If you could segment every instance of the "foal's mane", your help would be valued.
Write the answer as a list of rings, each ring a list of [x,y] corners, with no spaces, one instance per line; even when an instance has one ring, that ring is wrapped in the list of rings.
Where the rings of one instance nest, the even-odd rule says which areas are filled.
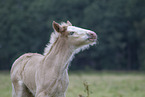
[[[44,55],[46,55],[51,49],[51,48],[56,41],[57,41],[59,34],[58,33],[54,31],[55,32],[52,32],[49,43],[47,44],[44,50],[43,56]],[[70,25],[64,22],[63,22],[59,25],[63,27],[65,26],[65,27]]]

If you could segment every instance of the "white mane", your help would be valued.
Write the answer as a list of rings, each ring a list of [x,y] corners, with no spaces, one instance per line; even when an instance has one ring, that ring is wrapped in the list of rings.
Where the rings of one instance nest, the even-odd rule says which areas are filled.
[[[44,50],[43,56],[44,55],[46,55],[49,51],[51,48],[53,44],[53,42],[54,44],[57,39],[59,35],[57,32],[52,32],[49,43],[47,44]],[[67,23],[63,22],[62,21],[61,26],[69,26]]]
[[[55,40],[56,41],[58,37],[58,33],[54,32],[51,34],[51,35],[49,43],[47,44],[44,50],[43,56],[44,55],[46,55],[49,51],[51,48],[53,44],[54,42],[55,44]]]

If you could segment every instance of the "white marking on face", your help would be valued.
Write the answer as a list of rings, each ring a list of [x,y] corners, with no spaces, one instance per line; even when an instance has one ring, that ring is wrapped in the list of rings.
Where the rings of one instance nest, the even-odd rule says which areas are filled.
[[[76,32],[78,34],[87,34],[85,33],[90,32],[90,30],[84,29],[78,27],[72,26],[68,26],[67,29],[67,31],[72,32]]]
[[[67,28],[68,34],[69,32],[68,37],[70,38],[68,38],[70,42],[71,43],[76,46],[88,45],[89,44],[95,43],[95,39],[90,39],[96,36],[95,35],[94,33],[96,33],[90,30],[85,29],[73,26],[68,26]],[[74,32],[72,35],[71,32]],[[92,32],[92,36],[91,34]]]

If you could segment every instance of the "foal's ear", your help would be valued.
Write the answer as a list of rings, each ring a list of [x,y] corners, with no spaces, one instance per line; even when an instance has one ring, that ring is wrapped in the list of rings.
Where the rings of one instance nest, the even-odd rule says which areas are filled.
[[[67,21],[67,24],[70,26],[72,26],[72,23],[69,21]]]
[[[58,32],[62,32],[63,30],[63,29],[59,24],[54,21],[53,20],[53,24],[51,25],[53,25],[53,29]]]

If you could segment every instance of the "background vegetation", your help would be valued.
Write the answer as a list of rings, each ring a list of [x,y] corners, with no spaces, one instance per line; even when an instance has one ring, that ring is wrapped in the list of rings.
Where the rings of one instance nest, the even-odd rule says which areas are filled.
[[[73,25],[93,30],[98,34],[99,40],[99,44],[84,52],[76,56],[75,60],[73,60],[70,70],[75,70],[92,69],[97,70],[145,70],[145,26],[144,28],[145,22],[145,0],[0,0],[0,70],[6,70],[10,69],[11,65],[12,65],[13,61],[21,55],[27,52],[35,52],[42,53],[45,46],[48,42],[50,34],[53,30],[51,26],[52,21],[54,20],[58,22],[69,20],[71,21]]]

